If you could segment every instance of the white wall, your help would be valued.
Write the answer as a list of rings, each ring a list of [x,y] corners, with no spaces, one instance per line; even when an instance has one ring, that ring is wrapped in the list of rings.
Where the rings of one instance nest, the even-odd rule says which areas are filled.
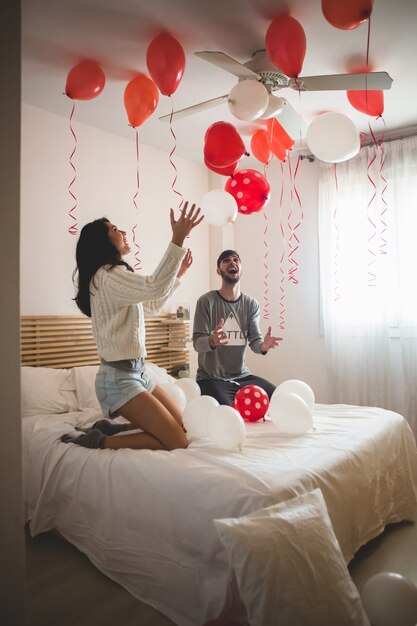
[[[72,300],[74,293],[71,276],[75,266],[75,248],[77,237],[69,234],[68,229],[72,222],[68,214],[74,203],[68,190],[73,174],[69,159],[74,143],[69,126],[70,103],[68,100],[68,118],[58,116],[35,107],[24,104],[22,110],[21,287],[21,311],[22,315],[37,314],[73,314],[79,312]],[[131,141],[110,134],[77,122],[77,109],[72,124],[77,137],[77,149],[73,159],[76,170],[76,180],[71,188],[79,203],[75,212],[80,227],[93,219],[104,216],[126,230],[131,241],[131,228],[136,222],[136,210],[132,199],[137,191],[135,133],[133,129]],[[139,166],[138,221],[137,238],[141,248],[142,271],[150,273],[159,261],[171,236],[169,208],[177,209],[179,202],[171,187],[175,173],[166,154],[141,144],[139,127]],[[192,308],[199,295],[209,289],[209,226],[203,223],[193,232],[185,244],[193,250],[194,263],[166,310],[175,311],[175,302],[189,302]],[[173,158],[179,174],[175,188],[186,198],[197,203],[208,190],[208,176],[205,166]],[[127,259],[132,265],[135,259],[131,255]],[[195,354],[191,363],[195,368]]]

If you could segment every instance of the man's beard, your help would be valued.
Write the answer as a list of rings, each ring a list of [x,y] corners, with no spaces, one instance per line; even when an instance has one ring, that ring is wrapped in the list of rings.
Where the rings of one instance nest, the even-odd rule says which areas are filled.
[[[233,275],[229,275],[226,273],[220,270],[220,274],[223,280],[227,283],[233,285],[239,282],[240,278],[239,273],[237,273],[234,277]]]

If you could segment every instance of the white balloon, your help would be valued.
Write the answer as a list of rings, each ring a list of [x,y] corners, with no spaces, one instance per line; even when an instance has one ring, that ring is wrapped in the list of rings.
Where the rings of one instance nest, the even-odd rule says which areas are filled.
[[[254,79],[249,79],[238,82],[230,92],[228,102],[231,113],[240,120],[249,121],[259,118],[265,111],[269,102],[269,95],[267,89],[261,83]]]
[[[277,115],[281,113],[285,105],[285,103],[283,99],[279,97],[269,93],[268,105],[265,111],[258,119],[268,119]]]
[[[399,574],[390,572],[382,572],[373,576],[365,582],[361,595],[362,603],[369,619],[373,626],[415,626],[417,623],[417,586],[409,579]]]
[[[318,158],[323,161],[331,163],[336,163],[348,160],[358,154],[360,147],[360,140],[359,133],[354,124],[348,117],[339,113],[329,112],[320,115],[311,122],[308,128],[306,138],[307,144],[312,153]]]
[[[279,394],[284,392],[289,393],[293,393],[301,397],[305,401],[307,405],[311,410],[314,408],[315,398],[313,390],[304,382],[300,380],[292,379],[284,382],[277,386],[272,396],[271,400]]]
[[[181,413],[183,412],[186,406],[187,402],[186,394],[182,388],[176,384],[171,382],[163,383],[158,386],[165,391],[173,402],[177,406]]]
[[[223,190],[216,189],[207,193],[202,199],[199,204],[201,210],[205,217],[206,222],[214,226],[224,226],[235,221],[238,213],[237,203],[234,197],[229,193]]]
[[[207,437],[206,423],[207,417],[215,407],[219,406],[218,402],[215,398],[206,395],[202,395],[191,400],[187,405],[183,414],[183,419],[185,427],[187,431],[187,436],[199,438]]]
[[[232,450],[241,449],[246,435],[246,429],[244,421],[238,412],[230,406],[223,405],[219,405],[211,411],[207,417],[206,424],[207,434],[212,443],[222,448]]]
[[[299,396],[293,393],[282,392],[271,399],[268,413],[273,423],[281,435],[288,436],[297,436],[305,433],[313,426],[312,413],[304,400]]]
[[[197,397],[201,395],[201,391],[199,386],[196,381],[190,378],[183,378],[175,381],[175,384],[181,388],[185,392],[187,404],[192,400]]]

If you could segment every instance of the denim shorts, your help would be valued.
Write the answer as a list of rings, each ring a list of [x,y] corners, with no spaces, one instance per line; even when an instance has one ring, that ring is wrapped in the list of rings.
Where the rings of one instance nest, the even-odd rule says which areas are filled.
[[[103,416],[113,418],[119,416],[118,409],[121,407],[135,396],[145,391],[152,393],[156,386],[145,374],[145,365],[143,359],[139,359],[135,369],[121,369],[112,365],[105,364],[101,364],[97,373],[95,382],[96,394],[102,410]]]

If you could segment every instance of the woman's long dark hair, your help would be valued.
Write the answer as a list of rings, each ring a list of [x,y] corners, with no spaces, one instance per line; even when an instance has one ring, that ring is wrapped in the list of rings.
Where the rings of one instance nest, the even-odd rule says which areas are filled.
[[[133,271],[131,267],[121,259],[120,253],[110,240],[108,234],[108,226],[109,220],[104,217],[87,224],[82,228],[76,248],[76,268],[73,274],[73,281],[77,288],[77,293],[74,299],[78,307],[86,316],[91,317],[90,295],[90,284],[97,270],[104,265],[109,265],[113,267],[117,265],[124,265],[128,270]]]

